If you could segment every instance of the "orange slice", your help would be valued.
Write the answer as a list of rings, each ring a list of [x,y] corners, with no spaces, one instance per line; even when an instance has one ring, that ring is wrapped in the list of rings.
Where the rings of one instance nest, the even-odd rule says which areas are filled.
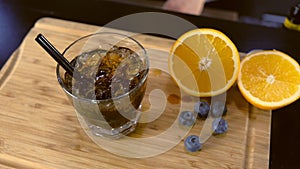
[[[169,58],[169,70],[171,75],[181,89],[187,93],[194,96],[208,97],[218,95],[227,91],[236,81],[238,73],[240,61],[238,50],[232,41],[224,34],[218,30],[207,28],[202,28],[189,31],[179,37],[179,39],[173,44]]]
[[[248,54],[241,62],[241,67],[238,78],[238,86],[242,94],[246,99],[249,102],[255,106],[262,109],[275,109],[280,108],[289,104],[299,99],[300,95],[300,70],[299,65],[296,61],[286,54],[282,52],[274,50],[265,50]]]

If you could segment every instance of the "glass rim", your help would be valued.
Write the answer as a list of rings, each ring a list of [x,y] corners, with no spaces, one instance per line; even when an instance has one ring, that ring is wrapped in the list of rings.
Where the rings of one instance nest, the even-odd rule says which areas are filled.
[[[60,75],[60,67],[62,67],[58,64],[57,63],[56,69],[56,73],[57,79],[60,85],[64,91],[66,93],[74,99],[77,99],[83,101],[95,103],[103,102],[107,102],[107,101],[120,99],[124,97],[128,96],[138,88],[142,86],[145,82],[148,76],[149,70],[149,59],[146,50],[141,44],[140,42],[139,42],[135,39],[127,35],[121,33],[113,32],[99,32],[97,33],[89,34],[85,36],[83,36],[74,41],[66,47],[62,54],[63,55],[74,45],[77,43],[77,42],[89,37],[102,34],[112,34],[125,37],[126,38],[128,38],[140,46],[145,56],[145,60],[146,68],[145,67],[146,72],[145,74],[138,85],[137,85],[132,89],[131,89],[125,93],[117,96],[115,97],[99,100],[100,99],[90,99],[74,95],[72,92],[68,91],[63,81],[63,79]]]

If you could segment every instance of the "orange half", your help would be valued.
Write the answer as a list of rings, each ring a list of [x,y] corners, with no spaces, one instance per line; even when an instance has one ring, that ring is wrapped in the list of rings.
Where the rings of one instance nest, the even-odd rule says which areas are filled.
[[[225,92],[234,84],[237,79],[240,61],[238,50],[232,41],[224,34],[218,30],[207,28],[202,28],[189,31],[182,35],[173,45],[169,58],[169,70],[173,78],[177,83],[179,87],[189,94],[195,96],[208,97],[218,95]]]
[[[241,63],[241,67],[238,78],[238,86],[242,94],[246,99],[249,102],[255,106],[262,109],[275,109],[280,108],[289,104],[299,99],[300,95],[300,71],[299,64],[292,58],[286,54],[282,52],[274,50],[267,50],[250,53],[244,58]]]

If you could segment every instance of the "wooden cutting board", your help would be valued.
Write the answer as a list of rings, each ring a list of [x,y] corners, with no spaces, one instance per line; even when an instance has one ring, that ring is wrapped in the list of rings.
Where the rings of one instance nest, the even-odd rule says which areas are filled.
[[[54,169],[71,168],[156,168],[203,168],[207,169],[224,168],[269,168],[270,132],[271,112],[257,109],[248,104],[240,94],[236,86],[232,87],[227,93],[227,100],[228,112],[225,118],[229,124],[228,133],[222,136],[212,136],[204,143],[201,151],[194,153],[186,152],[183,145],[184,137],[180,139],[177,145],[167,150],[149,157],[141,158],[124,157],[123,153],[127,151],[137,153],[148,150],[150,152],[161,148],[160,140],[145,144],[139,141],[160,135],[169,129],[176,119],[179,110],[183,104],[188,105],[196,98],[180,94],[178,87],[174,83],[168,73],[167,66],[167,53],[174,42],[173,40],[146,35],[140,35],[136,38],[148,49],[151,67],[147,91],[143,104],[143,111],[148,111],[145,116],[157,115],[156,120],[139,124],[137,130],[127,137],[136,139],[136,145],[128,146],[122,139],[116,145],[114,141],[101,140],[102,138],[92,137],[85,127],[81,125],[71,104],[57,82],[55,71],[56,64],[34,40],[38,33],[42,33],[62,52],[71,42],[82,36],[98,31],[101,27],[51,18],[42,18],[37,22],[24,39],[22,43],[2,69],[0,75],[0,168],[50,168]],[[187,134],[200,134],[204,121],[199,120]],[[164,108],[160,115],[156,112],[158,108]],[[114,150],[110,151],[107,147],[111,144]],[[169,140],[163,140],[165,144]]]

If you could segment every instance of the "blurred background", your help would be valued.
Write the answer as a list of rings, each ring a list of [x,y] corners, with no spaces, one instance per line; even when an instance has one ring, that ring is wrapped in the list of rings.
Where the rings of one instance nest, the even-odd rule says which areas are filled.
[[[282,22],[283,24],[285,18],[289,13],[291,7],[295,6],[300,1],[294,0],[234,0],[202,0],[205,1],[203,9],[200,15],[210,17],[241,22],[245,22],[245,23],[262,25],[270,27],[282,27]],[[168,0],[109,0],[112,1],[116,1],[122,3],[127,3],[144,6],[151,7],[159,8],[163,8],[163,6]]]

